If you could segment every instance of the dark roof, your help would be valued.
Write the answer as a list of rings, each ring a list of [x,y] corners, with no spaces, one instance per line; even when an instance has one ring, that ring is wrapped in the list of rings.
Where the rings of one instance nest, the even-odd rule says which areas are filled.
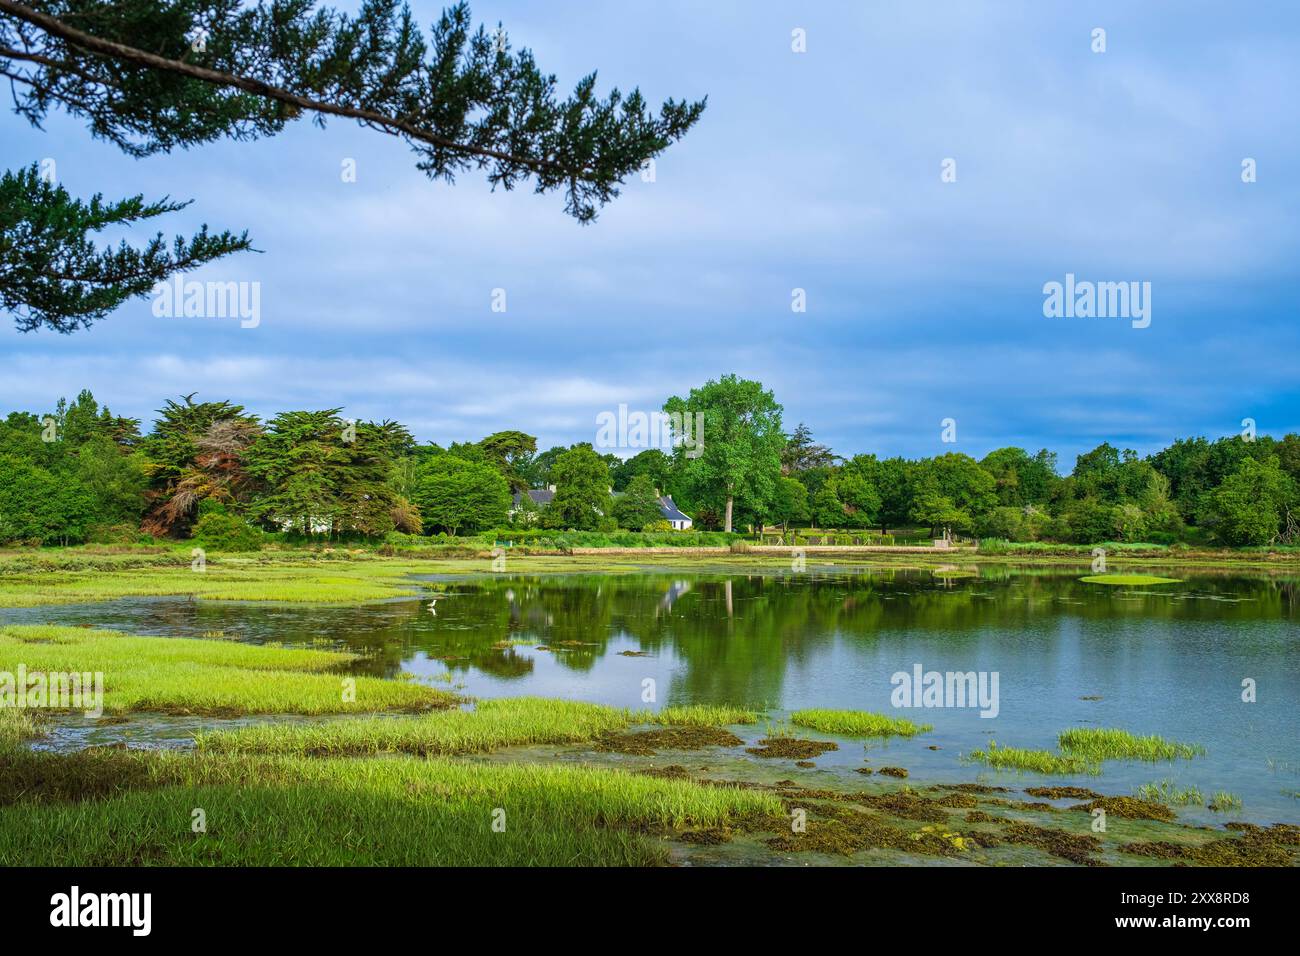
[[[659,503],[664,520],[673,521],[692,520],[679,510],[670,496],[660,496]]]

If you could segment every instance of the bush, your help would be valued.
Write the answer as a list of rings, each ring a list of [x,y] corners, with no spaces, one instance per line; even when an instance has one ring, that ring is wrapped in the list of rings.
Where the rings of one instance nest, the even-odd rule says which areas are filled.
[[[255,528],[238,516],[214,510],[201,516],[193,529],[193,539],[207,550],[234,552],[256,551],[262,548],[264,536],[260,529]]]

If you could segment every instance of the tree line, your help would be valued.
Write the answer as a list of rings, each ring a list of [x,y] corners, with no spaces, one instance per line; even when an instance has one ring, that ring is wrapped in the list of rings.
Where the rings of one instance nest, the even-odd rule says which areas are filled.
[[[581,443],[539,451],[535,437],[519,430],[502,430],[473,443],[420,444],[400,422],[350,421],[339,408],[282,412],[264,421],[230,401],[195,401],[194,395],[167,401],[146,433],[140,421],[115,415],[87,390],[48,413],[12,412],[0,424],[0,543],[46,545],[195,537],[231,548],[254,548],[269,534],[289,539],[382,540],[390,536],[471,535],[506,527],[590,531],[667,531],[657,497],[670,494],[699,530],[756,531],[774,526],[887,532],[904,528],[1015,541],[1195,543],[1240,546],[1300,543],[1300,435],[1184,438],[1147,457],[1105,443],[1078,457],[1068,475],[1061,472],[1055,452],[1006,446],[977,459],[957,451],[916,459],[859,454],[844,458],[818,442],[805,424],[786,431],[781,404],[760,383],[726,375],[664,402],[664,412],[702,415],[704,440],[697,446],[644,450],[627,458]],[[525,492],[552,486],[550,502],[540,507]]]

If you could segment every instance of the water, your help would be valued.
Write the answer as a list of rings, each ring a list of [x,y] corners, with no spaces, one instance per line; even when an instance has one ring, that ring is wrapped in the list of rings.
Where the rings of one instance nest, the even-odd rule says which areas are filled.
[[[540,695],[635,707],[696,703],[726,703],[766,707],[776,722],[790,709],[817,707],[872,710],[934,725],[931,734],[879,743],[846,742],[817,761],[823,767],[904,765],[915,780],[1074,783],[1118,794],[1161,778],[1242,797],[1244,820],[1300,823],[1300,582],[1244,574],[1188,576],[1182,584],[1120,589],[1081,583],[1074,574],[981,567],[976,577],[937,578],[929,572],[899,571],[729,574],[650,571],[632,574],[422,578],[441,595],[432,614],[426,597],[350,607],[312,607],[157,598],[1,611],[6,623],[88,624],[138,633],[341,646],[366,655],[358,671],[391,676],[401,668],[477,697]],[[1169,764],[1106,762],[1102,776],[1071,778],[997,774],[961,756],[988,743],[1053,750],[1058,732],[1074,726],[1114,727],[1204,745],[1206,756]],[[899,710],[891,705],[892,677],[919,664],[925,670],[998,673],[998,716],[984,719],[976,707]],[[1224,816],[1191,808],[1183,818],[1222,823]],[[1242,702],[1242,681],[1257,683],[1257,702]]]

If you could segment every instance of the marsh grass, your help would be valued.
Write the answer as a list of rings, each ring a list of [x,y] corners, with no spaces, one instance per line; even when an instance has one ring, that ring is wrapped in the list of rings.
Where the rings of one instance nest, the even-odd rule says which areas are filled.
[[[645,865],[665,862],[665,853],[640,835],[658,828],[715,827],[744,818],[781,814],[781,804],[775,794],[589,768],[528,765],[493,765],[396,757],[378,759],[245,758],[112,751],[113,779],[125,782],[101,799],[74,803],[24,800],[0,810],[0,864],[105,866],[148,865],[387,865],[391,866],[576,865]],[[208,830],[200,835],[190,832],[191,812],[196,806],[205,809]],[[51,754],[28,755],[53,763],[66,758]],[[492,829],[496,813],[504,823],[503,833]]]
[[[38,712],[10,707],[0,707],[0,750],[31,740],[40,738],[45,732],[45,721]]]
[[[969,754],[970,758],[984,763],[997,769],[1010,769],[1048,774],[1086,774],[1095,775],[1100,773],[1100,765],[1077,756],[1057,754],[1042,750],[1032,750],[1000,746],[994,741],[990,741],[988,749],[973,751]]]
[[[685,727],[712,727],[757,721],[756,713],[725,707],[674,707],[652,714],[575,701],[527,697],[479,701],[472,710],[448,710],[408,717],[378,717],[313,724],[262,725],[198,735],[199,749],[216,753],[272,753],[314,756],[365,756],[386,753],[402,753],[428,756],[485,753],[512,746],[592,742],[601,735],[644,723]]]
[[[415,683],[360,676],[346,678],[355,682],[355,701],[344,700],[344,675],[334,672],[354,661],[356,656],[332,651],[252,645],[219,640],[130,636],[119,632],[45,625],[0,626],[0,670],[15,672],[21,663],[28,672],[103,672],[105,714],[139,711],[216,716],[251,714],[319,714],[397,710],[418,710],[450,706],[459,700],[454,694]]]
[[[180,565],[143,565],[120,562],[104,567],[72,565],[51,570],[21,570],[0,575],[0,606],[31,606],[99,601],[125,597],[184,595],[206,600],[239,600],[299,603],[354,603],[410,595],[419,589],[406,575],[413,569],[411,563],[350,554],[347,559],[315,560],[302,554],[288,558],[272,557],[246,559],[209,557],[204,572],[191,571],[188,555]]]
[[[603,732],[625,729],[632,722],[629,711],[588,703],[541,698],[514,698],[480,701],[473,710],[446,710],[417,716],[362,718],[316,724],[264,724],[227,731],[201,734],[196,738],[200,750],[217,753],[273,753],[312,756],[362,756],[390,753],[441,755],[482,753],[517,745],[574,743],[591,740]]]
[[[694,726],[723,727],[733,725],[749,725],[756,724],[762,714],[753,710],[723,705],[690,705],[684,706],[666,707],[655,713],[645,715],[646,722],[674,726]]]
[[[1119,759],[1134,759],[1154,762],[1187,759],[1202,755],[1206,752],[1203,746],[1168,741],[1156,735],[1138,736],[1123,730],[1110,728],[1073,728],[1058,735],[1058,745],[1062,751],[1092,762]]]
[[[806,709],[791,713],[790,720],[794,725],[830,734],[852,737],[910,736],[932,730],[931,725],[919,725],[909,720],[862,711],[819,709]]]
[[[1180,787],[1172,780],[1167,778],[1156,782],[1144,784],[1135,788],[1134,795],[1143,800],[1174,806],[1202,805],[1206,798],[1196,786]]]
[[[1224,791],[1216,791],[1206,806],[1212,811],[1219,812],[1236,812],[1241,810],[1243,806],[1242,799],[1235,794]]]

